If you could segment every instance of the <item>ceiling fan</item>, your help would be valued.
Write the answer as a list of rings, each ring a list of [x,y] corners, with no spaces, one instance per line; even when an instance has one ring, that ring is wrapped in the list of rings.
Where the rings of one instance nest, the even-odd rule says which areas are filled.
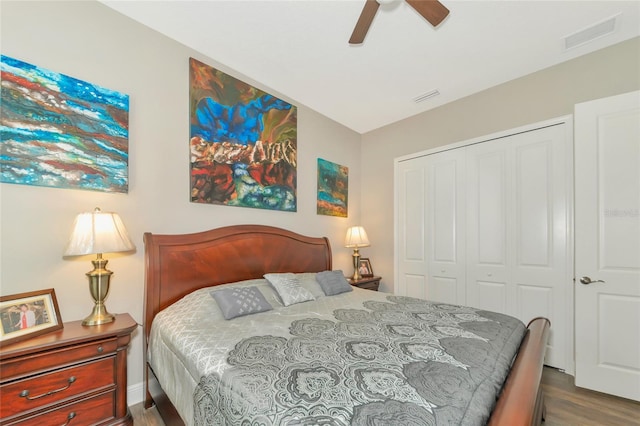
[[[443,21],[449,13],[449,10],[437,0],[406,0],[408,4],[412,7],[429,22],[435,27]],[[366,2],[349,41],[350,44],[361,44],[364,40],[369,28],[380,5],[385,0],[366,0]]]

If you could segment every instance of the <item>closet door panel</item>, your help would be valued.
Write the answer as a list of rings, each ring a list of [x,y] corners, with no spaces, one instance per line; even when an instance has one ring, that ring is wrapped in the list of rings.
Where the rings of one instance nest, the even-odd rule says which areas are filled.
[[[422,274],[416,275],[409,273],[405,273],[402,278],[402,282],[404,283],[404,291],[399,295],[424,299],[428,298],[427,293],[428,293],[427,288],[426,276]]]
[[[549,317],[549,315],[553,314],[553,291],[547,287],[522,284],[518,284],[517,289],[517,309],[522,318],[532,319],[541,316]]]
[[[566,369],[566,342],[570,318],[566,314],[568,286],[567,255],[568,250],[567,239],[569,225],[569,191],[570,179],[567,174],[566,126],[553,126],[510,137],[513,160],[514,190],[513,196],[515,220],[513,234],[515,256],[513,270],[514,300],[510,303],[516,308],[514,315],[526,323],[536,316],[545,316],[552,322],[546,360],[547,364]]]
[[[406,238],[404,247],[405,260],[415,264],[424,261],[425,253],[424,229],[425,227],[424,219],[425,215],[425,201],[424,197],[425,191],[425,171],[422,169],[408,169],[405,174],[406,190],[405,197],[406,199],[405,204],[407,207],[405,211],[404,230],[406,234],[414,236],[414,238]]]
[[[467,180],[467,301],[469,305],[480,308],[510,314],[512,310],[508,306],[508,284],[510,280],[509,259],[509,249],[507,235],[509,220],[509,171],[506,144],[500,141],[480,144],[466,148]]]
[[[457,287],[460,285],[460,281],[455,278],[451,278],[440,276],[437,274],[429,274],[429,284],[427,287],[427,292],[426,299],[437,302],[453,304],[459,304],[457,300]]]
[[[429,192],[430,227],[432,234],[432,260],[435,262],[452,263],[456,263],[456,242],[455,238],[456,230],[456,196],[457,192],[456,169],[455,160],[446,162],[433,164],[429,167],[430,179]]]
[[[507,174],[506,153],[502,151],[497,152],[480,153],[475,158],[476,165],[471,184],[474,188],[476,196],[474,201],[476,205],[478,234],[477,243],[477,264],[506,266],[506,220],[507,214],[506,210],[507,204]],[[484,151],[490,145],[484,145],[480,151]]]
[[[462,304],[466,303],[465,290],[465,214],[464,167],[465,159],[464,152],[460,150],[452,150],[428,156],[427,167],[427,264],[427,299],[439,302],[456,304]]]
[[[553,231],[550,227],[552,219],[553,194],[548,191],[552,188],[550,180],[551,155],[550,144],[546,141],[538,143],[516,147],[516,162],[514,171],[516,176],[516,187],[515,191],[516,203],[517,256],[516,260],[518,267],[544,268],[550,266],[551,261],[550,257],[552,248],[550,237]]]
[[[427,160],[424,156],[408,161],[399,163],[397,172],[398,180],[398,201],[402,208],[398,210],[399,219],[398,224],[399,240],[397,257],[399,270],[397,286],[397,293],[401,295],[422,298],[426,298],[427,272],[425,231],[426,225],[426,164]]]
[[[475,288],[476,296],[476,301],[474,305],[472,305],[486,310],[503,313],[507,311],[507,283],[503,282],[487,281],[477,279],[473,284]]]

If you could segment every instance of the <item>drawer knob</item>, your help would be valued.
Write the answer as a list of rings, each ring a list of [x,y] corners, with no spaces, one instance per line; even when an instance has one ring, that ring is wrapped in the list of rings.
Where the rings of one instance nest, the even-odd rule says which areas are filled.
[[[74,412],[70,412],[67,418],[67,421],[62,425],[60,426],[65,426],[69,425],[72,419],[76,417],[76,413]]]
[[[68,379],[68,384],[65,386],[61,388],[49,391],[39,395],[32,397],[28,395],[30,394],[29,390],[24,390],[20,392],[19,396],[27,399],[28,400],[34,400],[47,396],[58,393],[67,389],[76,381],[76,377],[72,376]],[[74,416],[75,418],[75,413]]]
[[[104,349],[100,344],[97,349],[98,353],[102,353],[104,350]]]

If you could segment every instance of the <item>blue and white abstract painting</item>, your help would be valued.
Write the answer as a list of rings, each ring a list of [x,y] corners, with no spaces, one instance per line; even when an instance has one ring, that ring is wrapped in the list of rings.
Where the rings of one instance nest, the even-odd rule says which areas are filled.
[[[1,100],[2,106],[0,116],[0,182],[18,184],[124,193],[128,192],[128,141],[129,99],[127,95],[33,65],[1,54]]]

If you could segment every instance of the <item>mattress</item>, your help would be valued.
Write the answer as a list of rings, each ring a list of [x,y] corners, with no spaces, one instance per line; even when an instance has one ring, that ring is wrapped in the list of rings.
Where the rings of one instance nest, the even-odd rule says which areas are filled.
[[[326,297],[312,274],[297,274],[300,284],[311,292],[316,299],[285,306],[272,286],[263,279],[200,289],[186,296],[157,315],[152,326],[148,350],[148,360],[161,385],[187,425],[218,425],[258,424],[262,425],[443,424],[478,425],[486,423],[525,332],[525,326],[516,318],[467,307],[443,304],[360,289]],[[254,286],[259,289],[274,310],[225,320],[211,292],[225,288]]]

